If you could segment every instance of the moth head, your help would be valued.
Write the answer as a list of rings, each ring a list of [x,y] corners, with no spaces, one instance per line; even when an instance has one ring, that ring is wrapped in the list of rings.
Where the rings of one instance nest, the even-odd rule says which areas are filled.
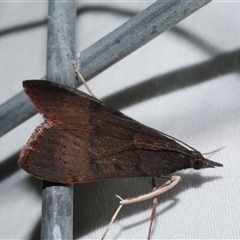
[[[203,168],[207,168],[222,167],[223,165],[221,163],[215,162],[211,160],[204,158],[201,153],[195,151],[194,155],[197,156],[192,160],[191,164],[193,169],[198,170]]]

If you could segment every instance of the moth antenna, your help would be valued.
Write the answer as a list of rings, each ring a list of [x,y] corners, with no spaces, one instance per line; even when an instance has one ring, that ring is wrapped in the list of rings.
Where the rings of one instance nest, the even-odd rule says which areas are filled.
[[[154,146],[151,144],[143,142],[135,142],[134,144],[132,143],[128,143],[121,146],[107,151],[109,153],[112,152],[113,156],[114,154],[118,154],[121,150],[121,152],[133,149],[136,149],[137,144],[138,145],[140,149],[144,149],[144,146],[147,146],[148,151],[150,146],[151,148],[152,146],[152,151],[156,150],[160,151],[161,150],[165,150],[172,151],[184,154],[185,155],[192,157],[192,155],[180,150],[172,148],[166,147]],[[196,149],[195,151],[197,151]],[[117,153],[114,153],[115,152]]]
[[[119,206],[112,217],[110,222],[107,227],[101,239],[102,240],[104,239],[110,229],[118,214],[123,206],[121,203]],[[115,195],[118,197],[120,196]]]
[[[219,148],[210,152],[204,153],[201,154],[203,155],[207,155],[212,154],[221,150],[225,148],[227,146],[223,146]]]
[[[175,140],[180,143],[181,143],[187,147],[193,150],[199,152],[194,148],[192,147],[182,141],[167,134],[162,132],[159,132],[162,134],[171,139]]]
[[[75,71],[78,77],[82,82],[90,94],[95,98],[100,101],[102,101],[100,99],[96,97],[96,96],[92,91],[83,77],[78,69],[76,67]]]

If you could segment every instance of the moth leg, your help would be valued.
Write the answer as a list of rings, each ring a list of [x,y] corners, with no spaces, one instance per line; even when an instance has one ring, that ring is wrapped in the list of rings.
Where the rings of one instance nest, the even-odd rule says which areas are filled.
[[[171,177],[166,183],[165,183],[159,187],[155,190],[146,194],[141,195],[133,198],[129,198],[121,200],[120,203],[121,205],[125,205],[134,203],[143,201],[148,200],[157,196],[158,196],[163,193],[169,190],[174,187],[174,186],[178,184],[178,183],[181,179],[181,177],[179,176],[174,176],[176,175],[172,176]]]
[[[153,206],[150,218],[150,224],[148,234],[148,238],[146,239],[150,240],[150,238],[152,230],[152,225],[155,217],[157,205],[158,205],[158,196],[156,196],[155,198],[154,196],[153,205]],[[157,189],[155,181],[155,179],[156,178],[152,177],[152,181],[153,191]]]
[[[96,97],[96,96],[92,91],[88,85],[84,78],[81,74],[79,70],[76,68],[75,71],[77,75],[77,76],[79,79],[79,81],[80,79],[90,94],[95,98],[100,101],[102,101],[100,99]]]
[[[111,227],[111,226],[115,220],[118,214],[123,206],[123,205],[120,204],[119,206],[112,217],[111,220],[108,225],[101,239],[102,240],[104,239]],[[120,196],[116,195],[118,198],[122,199]]]
[[[174,176],[171,176],[169,180],[165,183],[159,187],[150,192],[146,194],[142,195],[132,198],[122,199],[120,196],[116,195],[121,201],[120,200],[120,204],[113,216],[104,233],[101,239],[102,240],[104,239],[111,226],[116,218],[122,207],[124,205],[130,204],[147,200],[154,198],[155,198],[161,194],[171,189],[178,184],[178,183],[181,179],[181,177],[179,176]],[[154,216],[156,210],[153,210],[152,213]],[[154,208],[156,208],[157,203],[154,203]]]

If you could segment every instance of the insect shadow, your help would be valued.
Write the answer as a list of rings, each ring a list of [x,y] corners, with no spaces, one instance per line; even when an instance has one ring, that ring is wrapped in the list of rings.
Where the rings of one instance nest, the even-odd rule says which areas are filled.
[[[79,184],[75,185],[74,204],[74,238],[80,238],[102,226],[106,226],[119,204],[119,200],[114,196],[117,194],[124,198],[137,196],[145,193],[151,191],[152,186],[151,183],[151,178],[135,178],[133,179],[116,179],[109,181],[103,181],[85,184]],[[157,207],[157,213],[155,217],[156,218],[165,213],[170,209],[176,206],[181,200],[177,198],[178,194],[192,188],[199,188],[205,183],[220,179],[222,177],[216,176],[203,176],[198,172],[189,173],[178,173],[177,175],[182,176],[182,181],[174,188],[159,197],[159,203]],[[144,223],[149,223],[152,206],[152,202],[151,200],[125,206],[118,215],[117,222],[132,215],[149,209],[149,215],[144,219],[140,220],[122,228],[121,231],[138,226]],[[161,210],[161,204],[169,201],[172,202],[165,208]],[[156,183],[159,187],[167,179],[158,179]],[[114,238],[118,239],[120,232],[117,232]],[[114,225],[113,225],[111,231],[114,231]]]

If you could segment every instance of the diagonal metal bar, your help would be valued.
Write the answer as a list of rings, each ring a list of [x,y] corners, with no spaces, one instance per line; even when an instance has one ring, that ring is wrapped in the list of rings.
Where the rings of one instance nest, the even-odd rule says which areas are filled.
[[[210,0],[196,1],[182,0],[184,1],[174,0],[168,1],[158,1],[110,33],[82,52],[81,53],[79,61],[79,67],[82,74],[87,81],[100,73],[147,43],[194,12],[206,4],[210,2]]]
[[[182,20],[211,1],[212,0],[201,0],[197,1],[181,0],[172,0],[168,1],[158,1],[151,5],[151,6],[135,16],[118,28],[88,48],[81,52],[79,60],[79,67],[83,76],[84,76],[86,80],[89,80],[106,69],[122,59],[168,29],[175,25]],[[0,121],[0,136],[1,136],[15,127],[35,114],[36,112],[25,96],[25,93],[22,91],[11,99],[0,106],[0,114],[1,112]]]

